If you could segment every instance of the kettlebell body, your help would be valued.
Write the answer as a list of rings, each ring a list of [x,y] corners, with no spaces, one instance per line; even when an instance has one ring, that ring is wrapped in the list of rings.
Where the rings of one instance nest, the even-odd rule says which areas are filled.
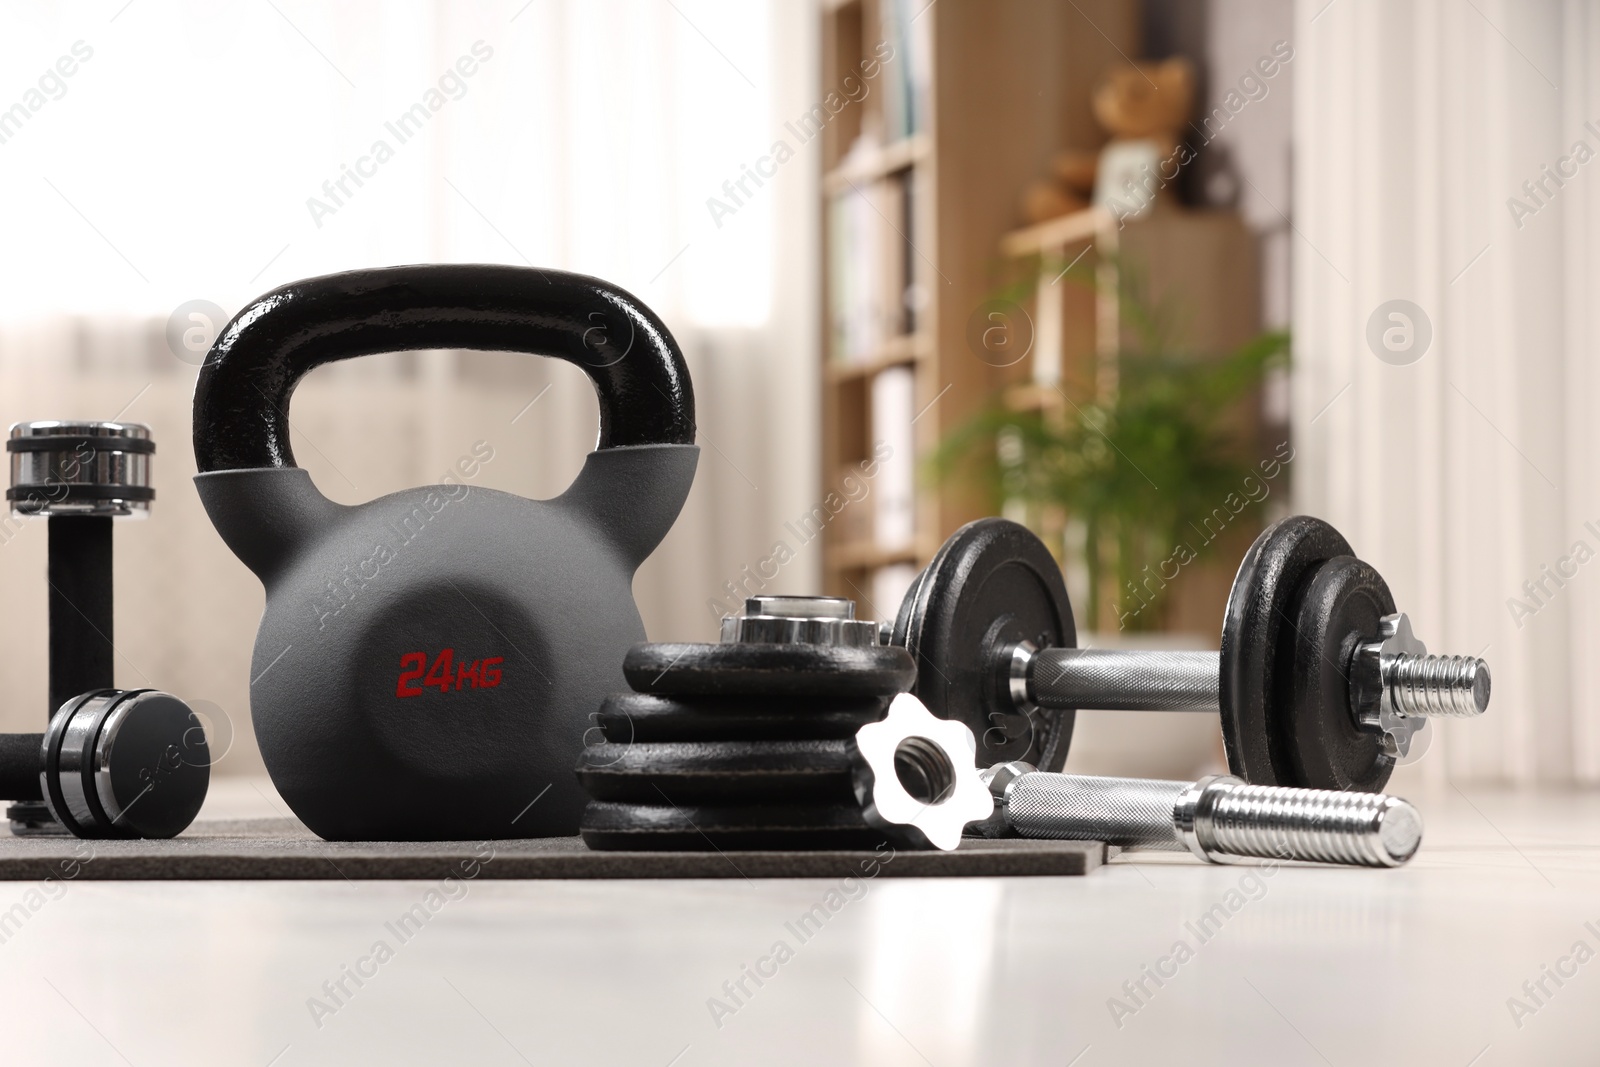
[[[197,485],[208,514],[227,544],[264,582],[267,600],[252,659],[251,705],[255,731],[269,773],[286,802],[313,831],[328,839],[460,840],[576,834],[584,798],[571,773],[593,713],[607,692],[623,689],[622,657],[646,636],[631,591],[633,574],[675,521],[694,475],[693,404],[686,368],[665,327],[631,296],[593,278],[520,268],[450,265],[359,271],[296,283],[262,297],[230,322],[207,357],[196,392]],[[565,357],[588,370],[601,400],[601,441],[568,491],[546,502],[465,484],[424,486],[351,507],[326,500],[288,453],[287,396],[306,369],[332,359],[386,350],[448,347],[511,349]]]

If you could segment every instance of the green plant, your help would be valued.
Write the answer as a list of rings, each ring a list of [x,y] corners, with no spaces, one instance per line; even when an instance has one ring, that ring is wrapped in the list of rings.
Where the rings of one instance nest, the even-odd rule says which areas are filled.
[[[932,462],[937,477],[969,477],[990,493],[996,512],[1022,505],[1030,517],[1061,512],[1081,530],[1083,560],[1088,576],[1087,626],[1098,625],[1106,578],[1114,578],[1119,597],[1138,607],[1117,611],[1123,627],[1143,631],[1160,625],[1166,582],[1135,581],[1172,559],[1176,547],[1202,541],[1180,564],[1202,556],[1212,539],[1195,536],[1225,500],[1233,518],[1261,503],[1242,488],[1256,470],[1249,446],[1228,426],[1244,397],[1261,382],[1267,367],[1287,354],[1289,337],[1283,332],[1264,333],[1220,358],[1183,352],[1175,340],[1174,318],[1167,309],[1151,309],[1131,285],[1121,304],[1135,344],[1119,355],[1115,396],[1078,402],[1063,392],[1064,409],[1046,412],[1009,410],[1001,398],[949,435]]]

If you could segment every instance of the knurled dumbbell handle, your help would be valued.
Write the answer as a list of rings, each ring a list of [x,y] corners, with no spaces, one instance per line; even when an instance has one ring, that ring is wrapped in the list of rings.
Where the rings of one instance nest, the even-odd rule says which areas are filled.
[[[1175,651],[1049,648],[1034,653],[1028,685],[1030,699],[1041,708],[1220,712],[1219,691],[1220,654],[1213,651]]]
[[[1036,772],[1023,774],[1007,789],[1004,822],[1024,837],[1099,840],[1125,847],[1184,851],[1186,847],[1174,829],[1175,805],[1192,784],[1178,781],[1109,778]]]
[[[114,687],[113,611],[113,519],[109,516],[81,516],[61,515],[48,518],[49,704],[47,719],[73,698],[88,691]]]
[[[40,778],[43,734],[0,734],[0,800],[16,801],[41,800],[43,796]]]

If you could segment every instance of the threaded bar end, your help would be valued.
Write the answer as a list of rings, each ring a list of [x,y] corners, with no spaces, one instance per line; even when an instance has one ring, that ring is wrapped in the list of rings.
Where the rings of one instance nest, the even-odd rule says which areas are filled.
[[[1203,825],[1197,827],[1200,843],[1208,855],[1224,855],[1382,867],[1398,866],[1409,860],[1419,846],[1422,833],[1421,816],[1408,801],[1387,795],[1248,785],[1220,780],[1208,787]]]
[[[1407,715],[1433,717],[1474,717],[1485,713],[1490,697],[1490,677],[1488,665],[1484,660],[1470,656],[1414,655],[1401,653],[1393,656],[1384,665],[1384,681],[1388,697],[1396,708]]]

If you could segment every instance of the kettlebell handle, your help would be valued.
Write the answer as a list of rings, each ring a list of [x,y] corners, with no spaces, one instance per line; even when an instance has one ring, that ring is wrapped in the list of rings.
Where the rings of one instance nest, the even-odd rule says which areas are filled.
[[[515,351],[561,358],[581,367],[592,381],[599,401],[598,450],[627,446],[694,443],[695,417],[692,386],[681,351],[660,318],[630,294],[604,281],[579,274],[502,265],[444,264],[365,269],[301,280],[264,294],[240,311],[221,332],[199,371],[194,402],[194,447],[199,472],[296,466],[290,443],[288,407],[300,378],[319,365],[362,355],[417,349],[465,349]]]

